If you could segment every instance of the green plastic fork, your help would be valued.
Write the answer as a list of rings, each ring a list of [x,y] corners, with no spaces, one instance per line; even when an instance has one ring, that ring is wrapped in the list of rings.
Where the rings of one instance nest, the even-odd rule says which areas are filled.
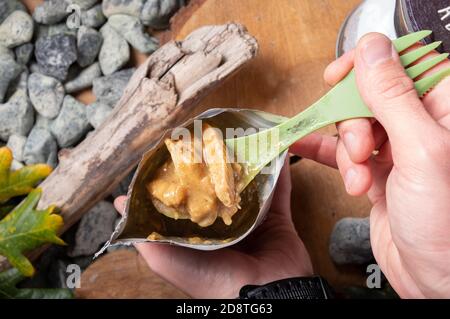
[[[225,140],[227,146],[245,169],[245,174],[240,184],[239,191],[244,189],[264,167],[298,140],[315,131],[328,125],[353,118],[368,118],[374,116],[362,100],[357,88],[354,71],[352,70],[347,76],[323,97],[304,111],[274,127],[258,133],[232,139]],[[415,82],[415,86],[420,98],[446,77],[450,75],[450,68],[449,68]],[[445,53],[406,69],[408,76],[414,79],[444,60],[448,57],[449,53]],[[431,34],[433,32],[426,30],[407,35],[393,41],[394,46],[399,53],[403,51]],[[401,56],[401,63],[406,67],[437,48],[442,43],[438,41],[414,50]]]

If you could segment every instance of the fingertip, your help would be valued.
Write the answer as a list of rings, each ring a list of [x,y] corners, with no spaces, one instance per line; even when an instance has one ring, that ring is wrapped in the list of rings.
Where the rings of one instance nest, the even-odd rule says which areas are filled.
[[[366,161],[371,155],[375,148],[375,140],[373,132],[372,125],[368,119],[353,119],[338,123],[337,127],[341,138],[351,160],[355,163],[362,163]]]
[[[335,85],[340,81],[350,72],[353,67],[354,59],[354,50],[353,50],[346,53],[331,63],[327,66],[324,72],[324,79],[327,84],[331,86]]]
[[[366,194],[369,190],[372,184],[372,176],[368,162],[363,164],[359,164],[349,167],[345,173],[344,177],[345,187],[348,194],[352,196],[360,196]]]
[[[337,160],[340,173],[344,181],[345,187],[348,194],[354,196],[359,196],[366,193],[370,188],[372,184],[372,176],[369,164],[369,161],[361,163],[355,163],[351,160],[342,140],[339,140],[338,144],[337,155]]]
[[[125,196],[120,196],[114,199],[114,205],[117,211],[122,215],[125,209],[125,206],[127,197]]]

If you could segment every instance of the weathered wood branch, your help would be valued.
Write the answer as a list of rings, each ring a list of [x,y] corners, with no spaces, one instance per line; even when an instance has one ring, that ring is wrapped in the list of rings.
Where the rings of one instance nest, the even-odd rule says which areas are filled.
[[[224,25],[203,27],[193,32],[182,42],[173,41],[165,45],[150,56],[144,64],[140,66],[131,79],[123,96],[107,120],[74,149],[61,152],[59,165],[54,171],[41,185],[44,194],[38,206],[45,207],[54,204],[60,207],[65,224],[64,231],[79,220],[84,213],[110,193],[118,184],[137,164],[145,151],[162,136],[164,131],[182,123],[195,114],[195,108],[199,100],[256,55],[258,46],[256,40],[240,25],[231,23]],[[6,267],[7,263],[4,258],[0,263],[0,268]],[[39,254],[33,251],[32,256]]]

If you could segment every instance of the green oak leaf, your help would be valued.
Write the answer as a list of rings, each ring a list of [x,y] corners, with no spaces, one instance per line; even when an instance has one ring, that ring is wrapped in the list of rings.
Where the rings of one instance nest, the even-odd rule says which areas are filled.
[[[0,204],[7,202],[10,198],[28,194],[34,187],[37,183],[47,177],[51,173],[52,169],[49,165],[39,164],[26,166],[21,169],[14,171],[10,169],[13,158],[11,150],[6,147],[0,147]]]
[[[69,289],[58,289],[50,288],[52,289],[29,288],[17,288],[16,285],[25,278],[15,267],[4,272],[0,273],[0,299],[69,299],[73,298],[73,292]]]
[[[30,193],[16,208],[0,221],[0,254],[6,257],[12,266],[17,268],[24,276],[32,276],[34,273],[34,267],[23,253],[47,243],[52,243],[62,245],[66,244],[57,235],[57,231],[63,226],[63,220],[61,216],[53,213],[56,208],[55,206],[51,206],[44,210],[35,210],[41,196],[41,189],[37,188]]]

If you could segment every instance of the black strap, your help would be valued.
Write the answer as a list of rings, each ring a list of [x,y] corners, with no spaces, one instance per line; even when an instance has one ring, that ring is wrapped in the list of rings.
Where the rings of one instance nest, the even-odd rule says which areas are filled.
[[[333,295],[331,287],[328,284],[323,278],[317,276],[315,277],[302,277],[285,279],[266,284],[262,286],[248,285],[241,288],[239,296],[240,299],[305,299],[309,300],[318,299],[330,299]]]

